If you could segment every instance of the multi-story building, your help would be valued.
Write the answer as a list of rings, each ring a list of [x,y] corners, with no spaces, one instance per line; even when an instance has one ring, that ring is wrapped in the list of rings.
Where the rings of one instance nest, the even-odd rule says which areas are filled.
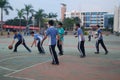
[[[104,27],[107,28],[112,28],[114,26],[110,24],[109,21],[110,18],[114,18],[114,15],[112,14],[105,14],[104,17]]]
[[[104,15],[108,13],[106,12],[81,12],[81,21],[83,26],[88,27],[95,25],[101,25],[99,26],[104,27]]]
[[[80,18],[81,13],[78,11],[74,10],[70,12],[69,12],[64,13],[66,14],[66,18],[73,18],[77,17]]]
[[[115,6],[114,17],[114,28],[113,29],[115,33],[120,33],[120,6],[116,7]]]
[[[63,21],[66,15],[65,16],[66,10],[66,4],[62,3],[61,3],[62,7],[61,8],[61,21]]]
[[[104,28],[109,27],[110,27],[109,23],[108,22],[109,18],[114,17],[114,15],[112,14],[107,13],[109,12],[82,12],[74,10],[70,12],[66,12],[65,15],[66,18],[72,18],[79,17],[81,20],[81,25],[85,27],[90,27],[94,26],[99,25]]]

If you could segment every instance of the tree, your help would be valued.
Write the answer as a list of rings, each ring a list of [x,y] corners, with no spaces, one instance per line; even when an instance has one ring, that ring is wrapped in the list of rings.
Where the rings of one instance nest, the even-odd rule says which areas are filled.
[[[72,30],[74,25],[74,23],[75,23],[73,18],[65,18],[63,22],[64,25],[62,26],[67,30]]]
[[[112,28],[113,26],[113,19],[114,21],[113,17],[112,17],[108,19],[108,23]]]
[[[35,11],[36,10],[34,10],[32,5],[26,5],[25,3],[25,8],[23,9],[26,15],[26,21],[27,21],[26,25],[28,25],[28,21],[30,13],[32,15],[33,15]]]
[[[58,21],[56,17],[58,16],[57,13],[49,13],[47,16],[48,19],[51,19],[55,21],[55,26]]]
[[[58,13],[49,13],[47,17],[50,18],[48,19],[55,18],[56,20],[57,14]]]
[[[21,26],[21,20],[22,18],[25,19],[24,12],[24,10],[22,9],[20,10],[16,9],[17,13],[17,15],[16,19],[19,19],[19,26]],[[21,30],[21,29],[20,28],[20,30]]]
[[[112,17],[108,19],[108,23],[111,29],[111,32],[113,32],[113,28],[114,18]]]
[[[10,19],[5,22],[6,25],[19,26],[19,23],[20,19],[15,19],[17,18],[14,19]],[[26,26],[26,20],[25,19],[21,19],[21,26]]]
[[[73,18],[75,23],[81,23],[81,19],[78,17],[74,17],[76,18]]]
[[[1,30],[4,30],[3,29],[3,12],[4,10],[7,16],[9,13],[8,9],[13,10],[12,5],[11,7],[8,1],[9,0],[0,0],[0,4],[1,14]],[[3,35],[3,32],[1,31],[1,35]]]
[[[43,27],[44,25],[44,19],[47,15],[46,12],[45,14],[43,9],[39,9],[36,13],[35,16],[36,22],[37,20],[37,25],[39,25],[39,27]]]

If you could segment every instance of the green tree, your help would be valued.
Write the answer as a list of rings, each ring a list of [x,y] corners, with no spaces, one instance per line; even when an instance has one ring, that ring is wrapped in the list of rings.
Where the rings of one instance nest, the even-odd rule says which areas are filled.
[[[113,24],[113,19],[114,21],[113,17],[112,17],[108,19],[108,23],[112,28]]]
[[[75,23],[81,23],[81,19],[78,17],[74,17],[76,18],[73,18]]]
[[[114,18],[112,17],[108,19],[108,23],[111,29],[112,34],[113,32],[113,28]]]
[[[53,19],[55,22],[55,26],[57,24],[58,20],[57,19],[57,15],[58,17],[57,13],[49,13],[47,16],[48,19]]]
[[[9,11],[9,9],[12,10],[13,10],[13,9],[9,2],[7,1],[9,0],[0,0],[0,4],[1,14],[1,28],[3,31],[3,12],[4,10],[7,16],[9,13],[8,9]],[[1,30],[1,35],[3,35],[3,32]]]
[[[47,14],[43,12],[45,11],[43,9],[39,9],[36,13],[35,16],[36,22],[37,20],[37,24],[39,27],[43,27],[44,25],[44,18],[46,18]]]
[[[72,30],[74,25],[74,23],[75,23],[73,18],[65,18],[63,22],[64,25],[62,26],[67,30]]]
[[[23,9],[26,15],[26,21],[27,21],[26,25],[28,25],[28,24],[29,19],[28,21],[29,17],[30,14],[33,15],[35,11],[33,8],[33,6],[29,4],[30,5],[26,5],[25,3],[25,8]]]
[[[19,23],[20,19],[15,19],[17,18],[14,19],[10,19],[5,22],[6,25],[19,26]],[[21,19],[21,26],[26,26],[26,20],[25,19]]]
[[[51,18],[55,18],[56,20],[57,14],[58,13],[50,13],[46,16],[51,19]]]
[[[24,12],[24,11],[25,10],[21,9],[22,10],[16,9],[17,13],[17,15],[16,19],[19,19],[19,26],[21,26],[21,22],[22,18],[25,19]],[[21,30],[21,29],[20,28],[20,30]]]

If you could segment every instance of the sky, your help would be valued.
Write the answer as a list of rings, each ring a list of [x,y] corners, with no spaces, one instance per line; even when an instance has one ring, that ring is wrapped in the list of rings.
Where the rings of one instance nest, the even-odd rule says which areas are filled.
[[[120,3],[120,0],[8,0],[10,4],[14,9],[14,11],[10,11],[10,14],[9,15],[5,15],[4,13],[4,19],[3,19],[4,21],[8,19],[12,19],[17,16],[17,12],[16,9],[20,9],[24,8],[25,3],[26,4],[28,4],[26,5],[31,4],[36,11],[40,9],[44,9],[45,14],[46,13],[51,13],[49,12],[56,13],[57,13],[58,17],[58,19],[60,19],[60,15],[61,3],[63,3],[67,5],[67,11],[69,12],[75,10],[82,12],[84,11],[88,12],[93,11],[91,12],[96,11],[103,11],[107,12],[114,13],[114,9],[116,5],[117,7]]]

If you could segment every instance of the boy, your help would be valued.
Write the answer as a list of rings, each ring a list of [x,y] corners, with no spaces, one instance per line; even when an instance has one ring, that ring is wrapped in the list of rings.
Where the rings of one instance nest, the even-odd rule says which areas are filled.
[[[77,36],[75,37],[78,37],[78,49],[81,54],[80,57],[82,58],[86,57],[84,45],[85,41],[84,34],[81,28],[79,23],[77,23],[76,26],[77,32]]]
[[[31,46],[31,47],[35,44],[36,47],[36,41],[39,41],[37,42],[37,46],[39,53],[41,53],[45,54],[44,48],[42,46],[41,42],[43,38],[42,37],[40,34],[35,34],[33,31],[30,33],[33,38],[34,36],[34,40]]]
[[[58,28],[59,38],[57,41],[57,46],[59,50],[59,55],[63,55],[63,46],[64,34],[64,30],[62,26],[63,25],[60,21],[58,24]]]
[[[14,50],[13,52],[17,52],[17,48],[20,44],[24,44],[23,45],[30,53],[31,51],[27,46],[25,43],[25,41],[22,35],[15,30],[13,30],[14,35],[14,39],[11,44],[12,47],[15,41],[15,39],[18,39],[18,41],[15,45]]]
[[[96,48],[97,52],[95,52],[95,54],[99,54],[99,44],[102,44],[100,45],[104,48],[105,52],[105,55],[109,54],[108,53],[108,51],[105,45],[104,44],[103,39],[102,32],[99,25],[95,26],[97,27],[96,38],[95,36],[96,40]]]
[[[58,60],[58,57],[56,51],[55,52],[56,40],[57,40],[57,38],[59,38],[59,36],[58,36],[58,32],[56,28],[55,29],[53,25],[54,25],[54,21],[53,20],[50,20],[48,21],[48,29],[46,31],[45,37],[43,38],[42,43],[44,42],[45,39],[47,38],[48,35],[48,38],[49,38],[49,49],[53,59],[52,64],[54,64],[54,65],[59,65],[59,60]],[[57,37],[57,38],[56,37]]]

